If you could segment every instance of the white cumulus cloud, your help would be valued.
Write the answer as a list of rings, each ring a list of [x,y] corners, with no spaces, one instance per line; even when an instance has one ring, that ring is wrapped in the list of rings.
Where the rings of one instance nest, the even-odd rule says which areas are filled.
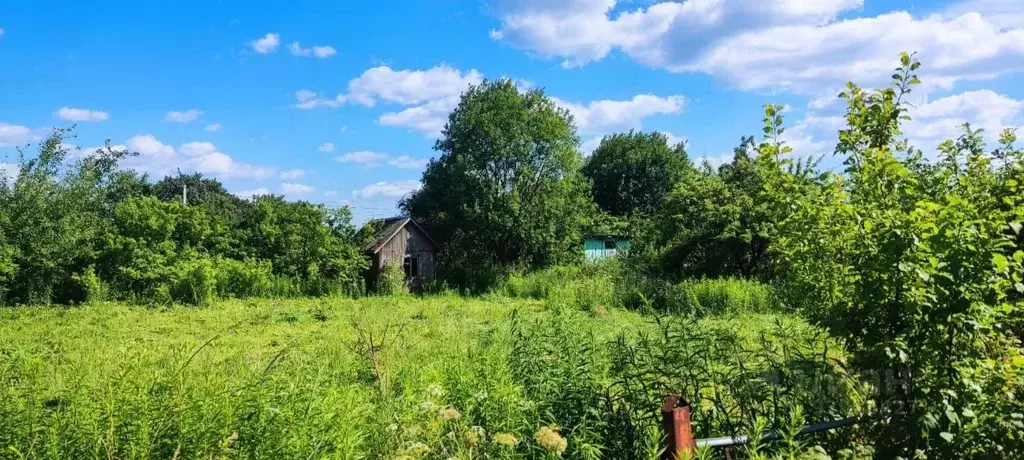
[[[217,150],[215,145],[209,142],[200,142],[196,141],[194,142],[186,143],[179,146],[179,151],[186,155],[192,157],[206,155],[215,152]]]
[[[211,175],[224,179],[242,178],[259,179],[270,177],[275,173],[274,168],[249,164],[244,162],[237,161],[217,148],[213,143],[200,141],[191,142],[180,145],[177,149],[160,141],[151,134],[140,134],[128,139],[124,145],[112,146],[116,150],[126,150],[139,153],[139,156],[126,158],[122,163],[124,167],[159,175],[169,174],[176,170],[193,171]]]
[[[334,144],[330,142],[325,142],[327,143],[321,144],[317,149],[321,152],[331,152],[335,151],[336,148]]]
[[[270,191],[267,189],[262,187],[254,189],[241,191],[234,193],[235,196],[245,199],[249,199],[255,196],[269,195]]]
[[[287,46],[290,53],[297,56],[308,57],[327,58],[336,54],[337,54],[336,49],[330,46],[314,46],[311,48],[303,48],[298,41],[294,41]]]
[[[154,136],[150,134],[142,134],[131,137],[125,144],[126,148],[130,151],[139,153],[141,157],[162,158],[167,158],[175,155],[175,151],[173,147],[163,143]]]
[[[565,67],[579,66],[602,59],[616,50],[641,64],[674,72],[699,72],[717,76],[742,89],[778,88],[809,94],[836,87],[849,79],[874,85],[876,76],[887,76],[896,61],[895,50],[917,50],[923,62],[922,77],[926,84],[948,89],[956,80],[981,79],[1024,70],[1024,8],[1016,2],[977,0],[943,13],[920,16],[904,11],[892,11],[872,16],[855,16],[864,0],[784,0],[765,2],[742,0],[700,0],[662,1],[630,10],[622,0],[572,0],[557,3],[537,0],[499,0],[496,11],[502,24],[490,36],[536,56],[562,59]]]
[[[274,169],[269,167],[259,166],[234,161],[231,157],[221,152],[214,152],[209,154],[194,158],[187,163],[196,171],[201,173],[214,175],[225,179],[238,178],[243,178],[260,179],[269,177],[274,174]]]
[[[471,85],[482,83],[483,75],[475,69],[462,71],[445,64],[441,64],[424,70],[396,70],[386,66],[379,66],[368,69],[348,83],[348,91],[331,98],[324,97],[314,91],[303,89],[296,93],[297,103],[292,106],[301,109],[311,109],[321,107],[337,108],[346,103],[353,103],[371,107],[381,104],[396,104],[407,108],[388,111],[379,117],[378,121],[381,125],[402,127],[422,132],[429,137],[436,136],[443,127],[449,113],[458,103],[460,95]]]
[[[463,72],[444,64],[425,70],[394,70],[387,66],[380,66],[369,69],[359,76],[349,82],[347,98],[360,104],[371,107],[381,101],[408,105],[412,105],[460,94],[470,85],[480,83],[483,79],[483,75],[475,69]]]
[[[281,183],[281,189],[282,193],[296,195],[308,193],[314,191],[313,187],[307,185],[296,183],[286,183]]]
[[[672,96],[664,97],[648,94],[639,94],[628,100],[597,100],[582,104],[567,102],[557,98],[552,98],[555,103],[569,110],[572,114],[578,128],[582,131],[607,131],[633,129],[641,129],[641,120],[652,115],[663,114],[677,114],[682,112],[685,104],[685,98],[681,96]]]
[[[21,145],[41,139],[46,130],[43,128],[29,128],[25,126],[8,124],[0,122],[0,147],[13,147]]]
[[[373,198],[377,197],[394,198],[400,198],[418,190],[421,186],[420,182],[416,180],[409,180],[405,181],[391,182],[382,181],[365,187],[359,190],[353,191],[353,196],[359,198]]]
[[[197,119],[202,113],[202,111],[195,109],[191,109],[184,111],[169,111],[165,116],[165,121],[179,123],[188,123]]]
[[[381,125],[407,128],[421,132],[429,138],[438,136],[447,121],[450,112],[456,108],[460,99],[460,95],[453,95],[395,112],[387,112],[381,115],[378,120]]]
[[[369,167],[376,167],[386,163],[391,166],[404,169],[421,169],[427,165],[428,159],[417,159],[407,155],[395,157],[384,153],[369,151],[356,151],[337,157],[336,160],[342,163],[354,163]]]
[[[216,132],[220,130],[222,126],[218,123],[215,123],[205,126],[204,130],[211,132]]]
[[[378,166],[390,158],[387,154],[369,151],[357,151],[353,152],[347,153],[336,158],[336,160],[342,163],[354,163],[370,167]]]
[[[296,179],[304,176],[306,172],[302,169],[291,169],[293,170],[284,171],[280,174],[280,178],[285,180]]]
[[[107,112],[78,108],[73,108],[65,106],[57,110],[54,114],[55,117],[62,120],[76,122],[95,122],[108,120],[109,116]]]
[[[963,132],[961,126],[965,123],[970,123],[973,129],[984,129],[984,137],[990,147],[994,147],[1002,130],[1006,128],[1024,128],[1024,100],[1019,100],[988,90],[974,90],[939,98],[919,105],[909,111],[911,120],[904,125],[904,133],[915,146],[926,152],[934,151],[938,144],[949,138],[955,138]]]
[[[275,33],[268,33],[262,37],[251,42],[251,46],[254,51],[259,54],[266,54],[275,52],[280,43],[280,36]]]

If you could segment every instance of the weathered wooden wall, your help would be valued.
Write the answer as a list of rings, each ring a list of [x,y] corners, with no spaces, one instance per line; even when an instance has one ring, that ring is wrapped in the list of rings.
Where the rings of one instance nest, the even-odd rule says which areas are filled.
[[[419,275],[411,284],[416,285],[421,282],[433,279],[436,274],[436,248],[413,224],[407,224],[392,238],[383,245],[374,259],[374,271],[379,274],[385,263],[392,263],[402,267],[406,257],[414,257],[418,259]]]

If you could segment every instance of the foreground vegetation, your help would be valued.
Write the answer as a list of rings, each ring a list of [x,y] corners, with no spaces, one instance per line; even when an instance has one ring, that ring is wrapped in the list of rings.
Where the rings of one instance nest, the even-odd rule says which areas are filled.
[[[696,435],[709,436],[744,432],[755,416],[784,420],[802,403],[804,417],[820,420],[852,410],[848,387],[829,385],[831,399],[807,392],[793,393],[769,376],[797,361],[824,367],[817,378],[835,378],[830,360],[840,357],[819,330],[792,316],[764,315],[661,323],[615,307],[588,313],[529,300],[443,296],[422,299],[411,297],[220,302],[203,309],[182,308],[152,309],[115,303],[92,304],[70,309],[36,306],[0,312],[0,458],[539,458],[560,453],[569,458],[652,458],[661,447],[658,408],[667,391],[684,391],[695,405]],[[827,355],[829,360],[797,357],[810,350]],[[749,381],[743,388],[722,388],[734,378]],[[774,396],[783,406],[763,405]]]

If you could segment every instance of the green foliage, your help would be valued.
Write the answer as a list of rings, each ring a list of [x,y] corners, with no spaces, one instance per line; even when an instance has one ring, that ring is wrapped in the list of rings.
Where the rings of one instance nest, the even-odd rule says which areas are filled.
[[[218,258],[215,263],[217,292],[218,296],[225,298],[243,298],[269,296],[274,292],[272,288],[274,275],[270,261],[256,260],[247,260],[241,261],[225,258]]]
[[[629,133],[617,133],[603,138],[595,151],[587,159],[582,169],[583,175],[592,181],[592,197],[601,210],[613,216],[625,217],[637,214],[651,214],[659,210],[668,195],[692,166],[686,154],[684,144],[670,146],[665,135],[658,132],[647,133],[630,131]]]
[[[66,160],[68,153],[64,143],[69,132],[58,129],[39,146],[39,154],[33,158],[25,158],[23,151],[17,178],[8,186],[0,186],[0,226],[0,245],[0,286],[6,289],[0,297],[11,303],[41,303],[82,301],[72,296],[77,292],[71,276],[92,263],[96,256],[95,242],[104,232],[107,223],[102,216],[104,194],[100,192],[110,179],[117,161],[127,153],[112,150],[109,146],[70,164]]]
[[[733,161],[714,171],[706,164],[701,168],[687,173],[668,197],[650,228],[640,232],[631,253],[632,262],[639,269],[670,281],[677,281],[686,277],[726,277],[730,276],[772,278],[773,267],[768,251],[770,225],[779,215],[758,197],[765,179],[774,167],[754,160],[761,154],[760,147],[754,145],[752,138],[744,138],[740,146],[735,149]],[[806,173],[800,172],[795,174],[806,182]],[[802,165],[801,171],[809,170],[809,165]],[[798,188],[793,193],[803,193]]]
[[[429,164],[423,176],[422,189],[403,201],[402,206],[408,214],[422,222],[443,247],[439,257],[439,273],[455,286],[475,291],[489,290],[498,278],[513,267],[537,268],[580,259],[580,228],[592,206],[586,195],[586,182],[580,173],[579,140],[569,112],[558,107],[538,89],[520,93],[511,80],[500,80],[473,86],[463,94],[459,105],[450,115],[442,136],[434,147],[441,155]]]
[[[660,426],[660,414],[649,409],[663,403],[666,394],[679,394],[692,408],[692,430],[695,438],[759,434],[790,429],[794,418],[801,424],[840,419],[863,409],[856,392],[857,380],[841,367],[841,352],[835,341],[812,326],[785,316],[748,315],[740,318],[716,318],[699,321],[677,316],[658,318],[655,331],[642,331],[634,342],[620,336],[611,349],[613,383],[610,394],[611,404],[618,409],[612,422],[618,439],[630,444],[645,431]],[[833,452],[851,444],[851,429],[827,432],[800,440],[808,445],[821,444]],[[771,445],[759,446],[756,442],[747,449],[752,459],[761,446],[765,455],[774,450]],[[781,450],[794,448],[793,443],[781,442]]]
[[[72,274],[73,285],[77,292],[72,296],[86,303],[106,300],[109,294],[108,287],[104,281],[97,275],[93,266],[88,266],[82,273]]]
[[[167,176],[152,186],[152,194],[162,201],[183,203],[192,206],[202,206],[208,204],[214,204],[223,207],[231,206],[240,207],[243,200],[229,193],[220,182],[214,179],[202,177],[200,173],[186,174],[179,172],[177,176]],[[187,202],[182,201],[187,197]]]
[[[377,293],[381,295],[395,295],[407,292],[405,281],[405,274],[402,266],[394,263],[385,263],[381,269],[377,283]]]
[[[187,207],[173,202],[163,202],[152,196],[132,197],[116,206],[113,219],[114,230],[109,236],[104,246],[103,266],[107,271],[103,274],[120,294],[141,300],[154,296],[156,291],[174,284],[178,273],[178,264],[187,262],[199,254],[209,232],[209,220],[200,208]]]
[[[207,305],[216,297],[217,289],[217,274],[213,264],[208,258],[198,259],[180,262],[174,268],[174,273],[170,290],[171,297],[174,301],[191,305]]]
[[[195,174],[169,177],[151,185],[145,175],[117,170],[118,161],[130,153],[115,151],[108,146],[72,162],[65,147],[66,130],[56,130],[31,158],[23,155],[15,181],[0,182],[0,303],[80,303],[107,298],[161,304],[173,301],[207,305],[214,295],[246,297],[282,293],[286,295],[357,295],[363,292],[362,273],[368,262],[362,253],[348,208],[329,210],[319,204],[285,202],[281,197],[264,197],[252,203],[230,195],[218,181]],[[189,190],[188,204],[181,203],[181,192],[186,184]]]
[[[617,294],[619,304],[628,308],[641,310],[652,307],[658,312],[682,315],[689,317],[700,317],[722,315],[760,314],[778,312],[780,308],[771,287],[757,281],[733,278],[717,279],[685,280],[679,283],[670,283],[659,279],[638,276],[631,273],[625,273],[617,282]]]
[[[347,209],[333,213],[321,205],[304,202],[290,203],[277,196],[262,196],[255,198],[251,205],[247,207],[241,221],[248,257],[271,261],[275,274],[302,280],[302,291],[312,296],[338,292],[355,292],[362,283],[362,272],[369,266],[356,239],[356,231],[351,222],[351,215]]]
[[[909,118],[904,98],[917,82],[918,62],[905,53],[889,87],[869,93],[850,83],[841,95],[847,102],[847,128],[840,132],[836,153],[845,157],[844,175],[826,175],[812,195],[792,194],[798,180],[783,172],[767,180],[763,200],[793,211],[780,217],[771,249],[788,267],[790,293],[807,314],[846,342],[853,366],[876,377],[869,379],[875,419],[868,432],[880,456],[963,458],[1018,457],[1024,454],[1024,426],[1007,422],[1006,415],[1024,413],[1020,389],[1023,360],[1018,339],[1007,332],[1006,324],[1019,310],[1024,252],[1019,251],[1015,233],[1024,217],[1024,206],[1015,182],[1006,180],[1000,188],[998,178],[1020,168],[1007,162],[1000,171],[993,169],[978,132],[967,127],[960,139],[940,145],[940,160],[932,164],[900,138],[901,123]],[[770,138],[762,151],[766,164],[782,164],[779,154],[787,148]],[[997,158],[1014,149],[1005,144]]]
[[[590,263],[577,266],[561,266],[525,273],[514,273],[508,276],[495,292],[509,297],[543,300],[550,306],[563,306],[597,312],[613,307],[623,307],[641,311],[652,310],[660,314],[673,314],[691,318],[775,313],[781,310],[771,287],[756,281],[735,278],[719,279],[685,280],[679,283],[671,283],[655,278],[643,277],[612,260]]]
[[[687,280],[681,283],[677,287],[681,304],[670,311],[679,312],[692,312],[700,316],[758,314],[771,313],[777,311],[771,288],[764,284],[754,281],[732,278],[725,279]]]
[[[17,266],[14,259],[16,248],[6,242],[4,236],[0,233],[0,302],[6,302],[10,288],[10,284],[13,280],[17,271]],[[5,219],[7,214],[0,212],[0,219]],[[1,221],[0,228],[5,226]],[[0,187],[4,187],[1,183]]]
[[[598,263],[587,263],[576,266],[557,266],[531,272],[510,274],[495,292],[514,298],[529,298],[547,301],[550,306],[575,308],[593,312],[598,312],[616,305],[615,288],[615,277],[618,272],[618,266],[611,260]]]

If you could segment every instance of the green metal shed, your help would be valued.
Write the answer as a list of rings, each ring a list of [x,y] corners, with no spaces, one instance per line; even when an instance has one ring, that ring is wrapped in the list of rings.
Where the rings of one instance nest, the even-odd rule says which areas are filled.
[[[584,253],[586,261],[597,261],[613,257],[621,251],[625,251],[629,249],[631,244],[629,240],[619,237],[613,236],[588,236],[584,242]]]

